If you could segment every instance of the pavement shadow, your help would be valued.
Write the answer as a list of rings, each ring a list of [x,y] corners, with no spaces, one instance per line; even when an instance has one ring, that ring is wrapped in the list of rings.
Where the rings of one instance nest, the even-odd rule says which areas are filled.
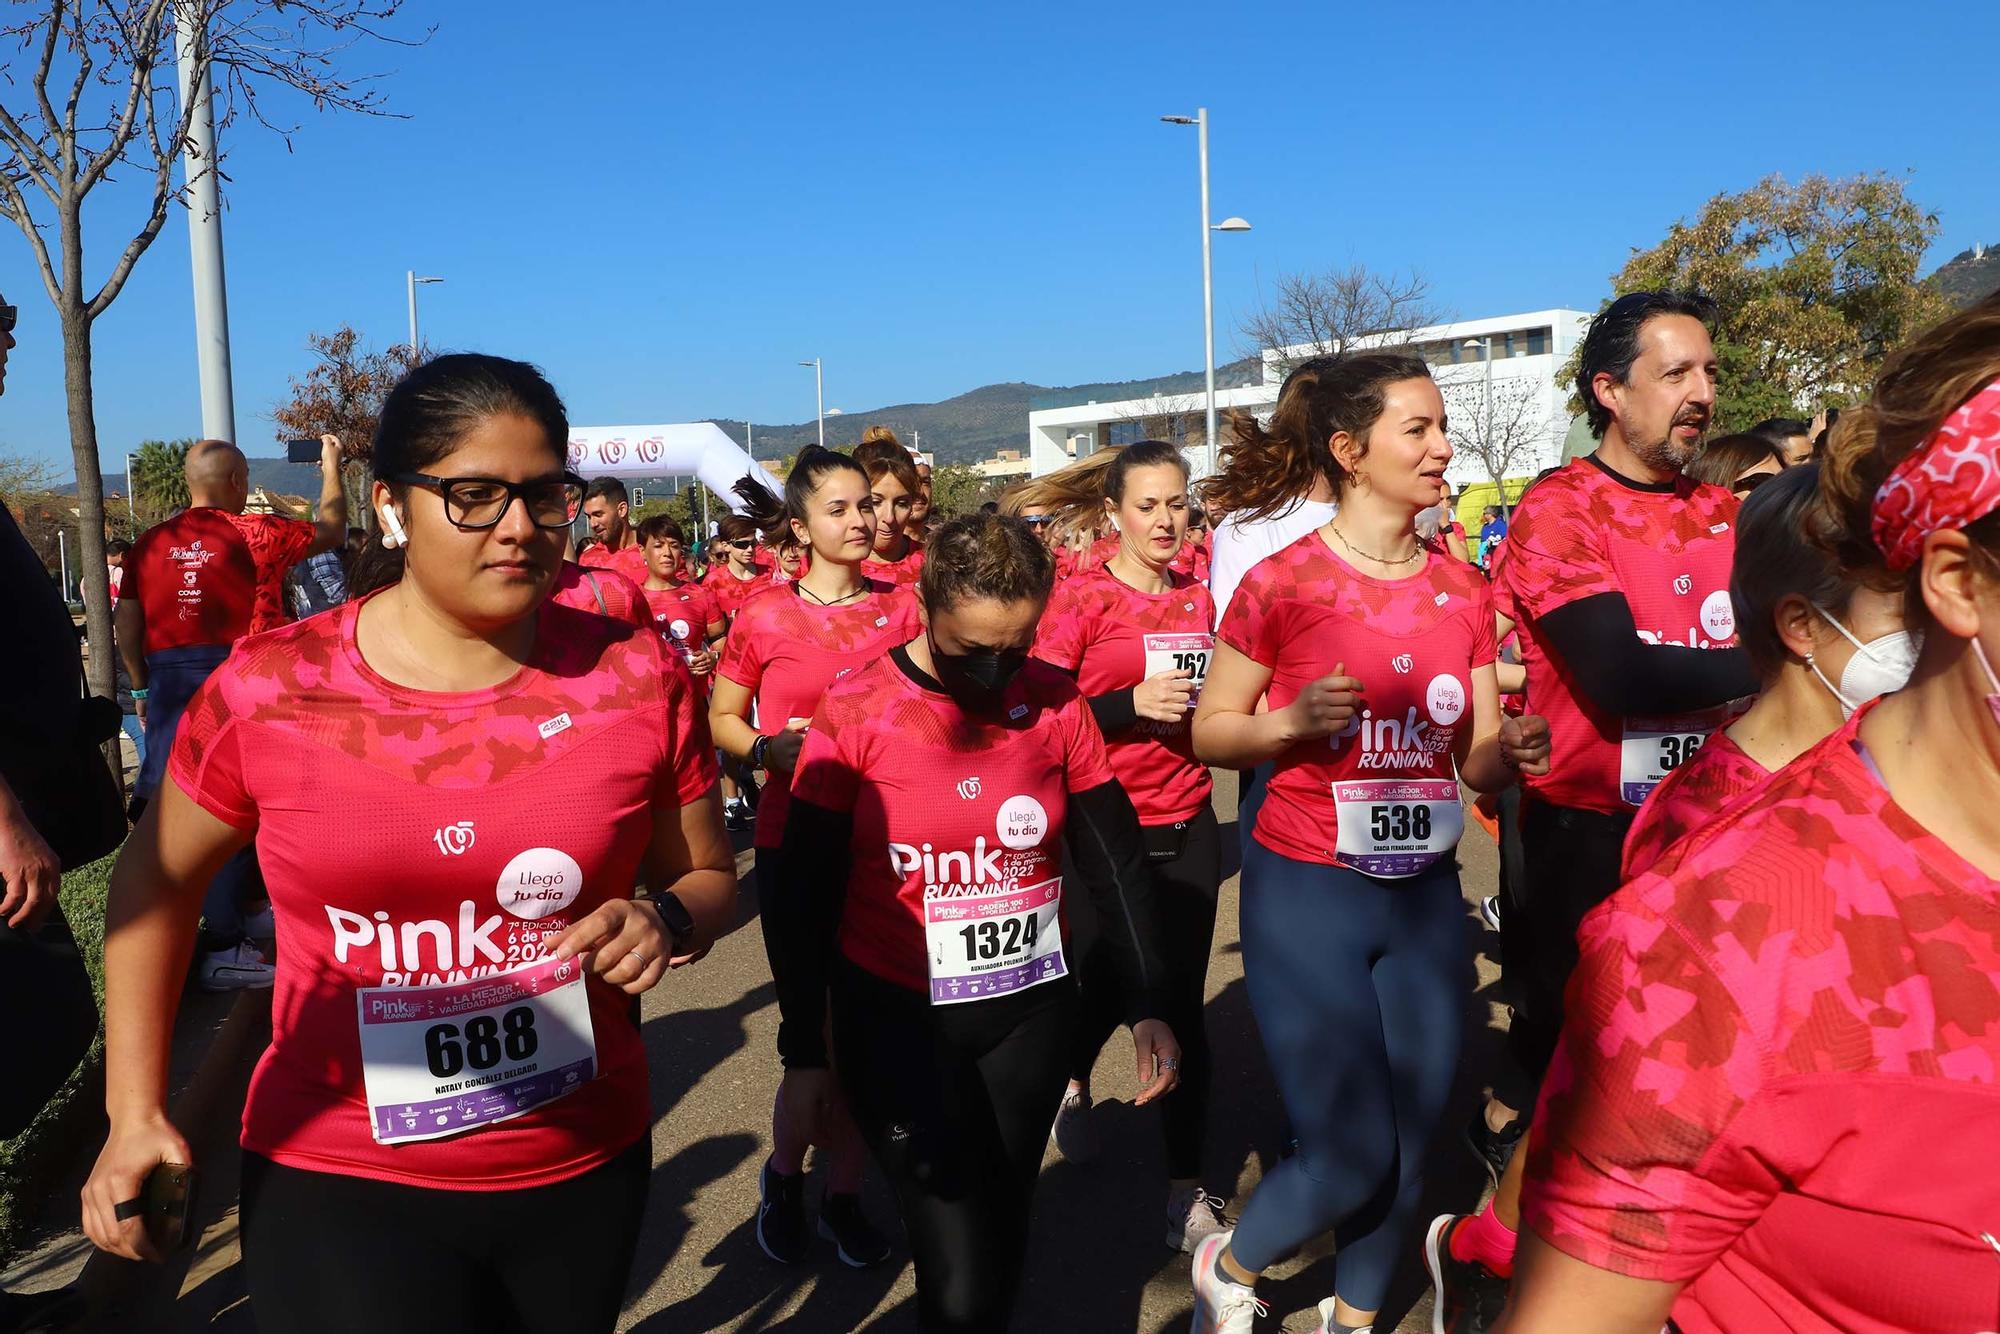
[[[744,1049],[748,1042],[748,1017],[776,1003],[775,986],[764,969],[757,970],[763,980],[727,1004],[705,1008],[675,1008],[645,1021],[640,1028],[648,1065],[655,1124],[665,1119],[717,1066]],[[774,1050],[770,1055],[774,1066],[778,1058]]]
[[[630,1327],[630,1334],[681,1334],[685,1331],[715,1329],[821,1331],[858,1329],[876,1309],[902,1273],[904,1247],[890,1262],[866,1272],[842,1268],[827,1243],[818,1243],[809,1261],[796,1266],[778,1265],[763,1254],[754,1237],[754,1218],[748,1215],[694,1264],[680,1263],[678,1272],[693,1289]],[[760,1137],[747,1133],[711,1136],[687,1147],[655,1168],[652,1192],[629,1293],[645,1293],[672,1265],[693,1226],[693,1203],[702,1187],[725,1178],[765,1148]],[[893,1206],[871,1189],[870,1216],[885,1222],[894,1218]],[[808,1188],[808,1200],[818,1200],[818,1190]],[[913,1305],[908,1328],[914,1329]]]

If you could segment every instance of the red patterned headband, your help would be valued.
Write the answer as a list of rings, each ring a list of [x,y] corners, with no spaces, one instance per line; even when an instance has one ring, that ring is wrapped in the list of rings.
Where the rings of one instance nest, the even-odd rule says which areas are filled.
[[[1875,494],[1872,509],[1872,534],[1891,571],[1904,571],[1917,564],[1924,539],[1932,533],[1965,527],[2000,509],[2000,379],[1995,379],[1957,409],[1891,473]]]

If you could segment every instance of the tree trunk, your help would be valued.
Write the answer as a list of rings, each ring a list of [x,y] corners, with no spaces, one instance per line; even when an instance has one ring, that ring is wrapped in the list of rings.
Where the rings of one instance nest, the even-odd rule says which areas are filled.
[[[80,584],[84,598],[89,649],[88,688],[93,695],[116,698],[112,612],[105,549],[104,496],[92,397],[91,319],[71,289],[58,310],[62,333],[66,396],[80,515],[77,546]],[[107,760],[123,791],[122,759],[115,736],[105,747]]]

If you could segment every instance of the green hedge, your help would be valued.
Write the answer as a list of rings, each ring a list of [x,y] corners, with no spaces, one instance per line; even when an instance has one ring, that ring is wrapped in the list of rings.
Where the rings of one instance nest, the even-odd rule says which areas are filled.
[[[0,1257],[10,1253],[25,1240],[46,1209],[48,1195],[102,1125],[102,1038],[101,1031],[82,1063],[28,1127],[12,1140],[0,1141]],[[63,877],[60,900],[90,975],[101,1013],[103,990],[102,962],[106,896],[115,855],[72,871]]]

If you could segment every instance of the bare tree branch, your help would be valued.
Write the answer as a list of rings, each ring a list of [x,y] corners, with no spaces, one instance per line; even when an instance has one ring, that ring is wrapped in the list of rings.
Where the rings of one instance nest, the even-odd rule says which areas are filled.
[[[1239,327],[1249,356],[1275,352],[1280,374],[1309,357],[1342,352],[1365,340],[1389,344],[1405,342],[1411,330],[1446,322],[1450,315],[1433,299],[1428,281],[1414,270],[1406,276],[1376,273],[1358,264],[1314,274],[1284,274],[1277,281],[1273,300],[1253,311]]]
[[[5,200],[4,213],[18,225],[27,239],[52,302],[60,299],[61,291],[46,244],[34,222],[26,201],[19,192],[16,182],[0,174],[0,198]]]

